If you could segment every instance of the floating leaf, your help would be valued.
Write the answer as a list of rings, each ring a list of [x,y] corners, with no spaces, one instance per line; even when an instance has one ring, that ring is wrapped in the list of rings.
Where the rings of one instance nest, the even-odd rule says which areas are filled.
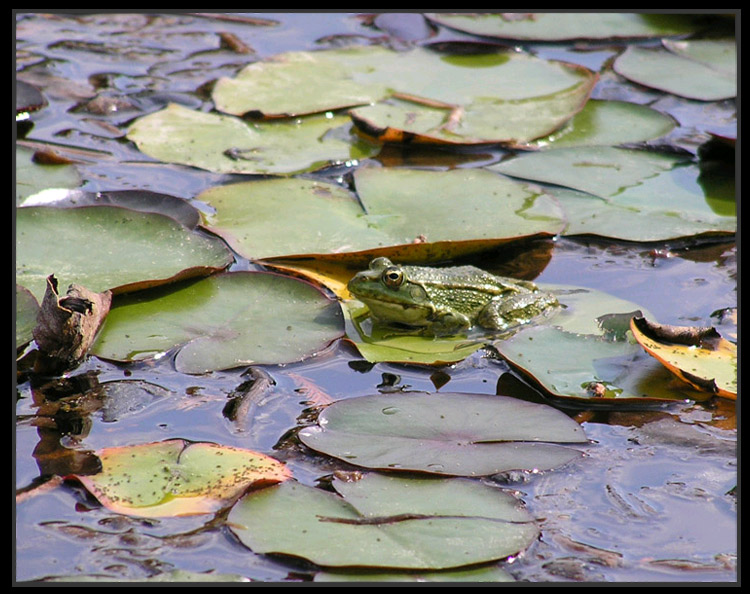
[[[737,346],[725,339],[713,328],[679,327],[655,324],[642,317],[633,317],[630,325],[633,335],[642,347],[674,374],[699,390],[727,398],[737,399]]]
[[[514,498],[494,487],[459,479],[405,479],[369,474],[354,482],[333,481],[338,495],[290,481],[248,494],[229,512],[228,521],[231,528],[245,545],[259,554],[280,553],[301,557],[323,566],[336,567],[376,567],[410,569],[438,569],[459,567],[504,558],[529,546],[538,534],[538,529]]]
[[[368,570],[331,571],[317,572],[314,577],[314,582],[421,582],[514,582],[513,577],[500,567],[493,565],[483,567],[438,571],[391,572]]]
[[[351,121],[345,116],[310,116],[302,119],[249,123],[235,117],[195,111],[175,104],[171,104],[162,110],[137,119],[128,130],[127,137],[134,142],[143,153],[164,162],[182,164],[222,173],[267,174],[291,174],[314,170],[334,162],[363,158],[377,152],[377,148],[351,139],[347,130]]]
[[[559,287],[556,294],[565,308],[552,319],[551,323],[525,327],[514,334],[493,343],[500,355],[551,394],[561,398],[584,399],[601,404],[630,403],[637,400],[670,401],[691,399],[702,400],[706,397],[697,391],[674,388],[669,374],[654,361],[650,361],[639,346],[633,343],[625,333],[630,319],[636,312],[641,312],[637,305],[598,291],[588,289]]]
[[[642,142],[666,135],[675,127],[676,123],[674,119],[647,106],[621,101],[589,100],[581,111],[575,115],[562,127],[550,135],[527,144],[524,148],[558,148],[574,146],[609,146]]]
[[[428,13],[426,17],[435,22],[456,29],[477,35],[491,36],[509,39],[552,41],[587,39],[646,38],[693,33],[696,29],[693,19],[688,15],[617,13],[605,12],[599,13],[556,12],[552,13]]]
[[[74,282],[96,292],[111,289],[115,293],[161,284],[179,279],[203,275],[225,268],[231,261],[231,254],[221,240],[187,229],[171,218],[159,214],[138,212],[112,206],[98,206],[64,209],[49,207],[23,207],[16,210],[16,276],[18,283],[26,287],[40,300],[44,293],[47,276],[54,273],[63,286]]]
[[[448,171],[426,171],[389,168],[367,168],[356,171],[355,178],[359,202],[338,185],[303,179],[271,179],[219,186],[206,191],[197,197],[217,210],[209,219],[209,228],[227,239],[235,250],[251,258],[289,257],[303,255],[330,256],[366,252],[361,259],[367,263],[374,252],[398,247],[402,253],[414,253],[411,258],[444,259],[452,255],[488,250],[512,239],[541,234],[554,235],[564,226],[562,214],[553,198],[533,187],[480,169],[460,169]]]
[[[560,466],[580,456],[580,452],[555,443],[585,443],[585,435],[579,425],[554,408],[499,396],[442,393],[438,394],[405,394],[368,396],[337,401],[320,412],[317,426],[307,427],[298,432],[300,440],[310,448],[362,467],[393,470],[415,470],[429,473],[468,476],[490,475],[511,470],[546,470]]]
[[[94,475],[75,476],[105,507],[118,513],[143,517],[181,516],[216,512],[233,501],[252,485],[276,483],[287,479],[291,476],[287,468],[277,460],[253,451],[210,443],[191,442],[175,439],[160,442],[103,449],[97,453],[102,465],[102,471]]]
[[[177,347],[175,364],[179,372],[196,374],[256,363],[275,364],[295,361],[314,355],[342,334],[340,307],[308,283],[276,274],[252,272],[234,272],[215,275],[186,286],[125,296],[116,302],[92,351],[97,356],[118,360],[143,359]]]
[[[16,284],[16,315],[15,320],[16,344],[16,348],[19,348],[32,340],[32,332],[36,324],[36,320],[39,309],[39,304],[35,297],[25,288]]]
[[[691,53],[692,44],[700,45],[701,42],[680,42],[679,47],[685,50],[678,54],[661,49],[653,49],[634,46],[629,47],[614,61],[613,68],[617,73],[637,83],[687,98],[706,101],[713,101],[732,98],[737,95],[736,80],[736,62],[733,68],[727,68],[731,60],[730,51],[735,50],[734,42],[726,43],[724,52],[719,52],[718,58],[713,52],[703,52],[698,49]],[[700,55],[703,59],[699,61],[694,59],[694,53]]]
[[[76,188],[81,182],[80,176],[75,166],[69,164],[49,165],[36,163],[33,158],[35,151],[21,146],[16,146],[16,168],[15,172],[16,194],[16,205],[22,204],[27,197],[47,188]]]
[[[647,240],[667,239],[699,232],[733,233],[736,229],[736,218],[723,213],[735,211],[733,197],[724,191],[716,192],[717,184],[708,185],[703,182],[703,173],[698,166],[680,157],[643,151],[610,147],[576,147],[542,151],[518,156],[489,167],[489,169],[520,178],[566,187],[593,195],[601,200],[590,200],[592,212],[587,216],[586,207],[574,204],[572,211],[579,215],[580,219],[571,218],[570,233],[580,232],[585,227],[577,221],[583,220],[587,230],[592,228],[586,219],[596,214],[600,235]],[[625,208],[640,215],[640,220],[653,215],[658,216],[666,223],[672,219],[673,225],[666,224],[660,229],[644,222],[648,235],[641,230],[627,228],[618,218]],[[560,196],[564,208],[568,196],[574,202],[575,196],[549,188],[548,192]]]

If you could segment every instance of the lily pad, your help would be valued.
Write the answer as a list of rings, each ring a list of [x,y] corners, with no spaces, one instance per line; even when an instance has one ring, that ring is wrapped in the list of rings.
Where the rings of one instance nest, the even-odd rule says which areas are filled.
[[[19,348],[32,340],[32,334],[33,330],[36,325],[36,321],[39,310],[39,303],[32,293],[28,289],[16,284],[16,315],[15,320],[16,348]]]
[[[75,166],[68,164],[40,164],[33,161],[34,150],[18,146],[16,150],[16,169],[15,173],[16,193],[16,205],[22,204],[27,197],[47,188],[76,188],[81,182],[80,176]]]
[[[671,117],[649,107],[624,101],[589,100],[583,109],[551,135],[526,144],[523,148],[532,149],[559,148],[574,146],[610,146],[642,142],[661,137],[669,133],[676,125],[676,121]]]
[[[179,372],[195,374],[256,363],[277,364],[301,360],[323,350],[343,332],[339,306],[307,282],[270,273],[248,272],[234,272],[215,275],[185,286],[129,295],[117,300],[91,352],[100,357],[124,361],[148,358],[176,348],[175,365]]]
[[[714,328],[675,327],[655,324],[642,317],[634,317],[631,321],[631,329],[635,338],[642,347],[674,374],[699,390],[727,398],[737,399],[737,346],[725,339]]]
[[[617,58],[613,65],[615,71],[626,78],[643,85],[687,98],[705,101],[713,101],[732,98],[737,95],[736,78],[736,62],[734,69],[727,68],[731,60],[726,57],[732,50],[734,44],[726,43],[726,48],[724,52],[701,51],[700,46],[691,52],[692,43],[699,46],[701,42],[684,42],[679,47],[685,49],[678,54],[662,49],[653,49],[638,47],[628,47],[624,53]],[[695,55],[701,56],[699,60],[694,59]]]
[[[255,552],[261,554],[280,553],[303,558],[326,567],[373,567],[411,569],[447,569],[500,559],[519,552],[531,544],[538,534],[538,528],[514,498],[494,487],[459,479],[405,479],[369,474],[354,482],[333,481],[338,495],[291,481],[248,494],[232,508],[228,517],[229,525],[243,543]]]
[[[445,259],[453,255],[490,249],[510,240],[537,234],[554,235],[564,227],[563,216],[555,200],[536,188],[481,169],[460,169],[448,171],[427,171],[390,168],[362,168],[354,176],[359,201],[336,184],[300,179],[271,179],[220,186],[206,191],[197,197],[217,211],[208,217],[209,229],[225,237],[236,251],[251,258],[290,257],[304,255],[342,257],[356,253],[383,251],[400,246],[401,252],[413,252],[426,259]],[[361,258],[368,262],[371,255]]]
[[[614,207],[608,214],[611,220],[601,216],[601,228],[616,237],[630,238],[631,232],[615,218],[626,208],[645,217],[653,215],[671,217],[674,225],[665,225],[662,230],[650,228],[655,236],[648,236],[648,240],[667,239],[685,235],[685,226],[694,233],[700,228],[704,232],[734,233],[736,229],[736,216],[725,216],[727,212],[734,213],[733,194],[720,190],[721,184],[704,184],[699,166],[681,157],[637,150],[608,147],[572,147],[529,153],[506,160],[487,168],[511,176],[565,187],[594,195]],[[602,202],[591,201],[592,209],[602,209]],[[571,219],[571,228],[578,230],[577,221]],[[551,194],[558,194],[554,189],[548,189]],[[624,229],[618,233],[617,226]]]
[[[232,261],[231,254],[224,243],[219,239],[187,229],[171,218],[161,215],[108,206],[98,206],[64,209],[49,207],[23,207],[16,210],[16,282],[26,287],[40,300],[45,293],[47,276],[54,273],[62,287],[74,282],[96,292],[110,289],[117,293],[161,284],[179,279],[205,275],[224,268]]]
[[[275,117],[329,111],[353,106],[375,104],[393,95],[410,101],[355,109],[351,114],[361,128],[364,121],[376,122],[367,126],[393,127],[429,142],[475,143],[480,142],[524,141],[550,133],[583,107],[596,80],[596,74],[580,66],[545,60],[521,53],[471,54],[449,55],[419,47],[408,51],[396,52],[377,45],[283,54],[249,65],[233,79],[220,79],[214,91],[214,100],[219,110],[234,114],[258,113]],[[480,69],[483,76],[475,76]]]
[[[118,513],[143,517],[179,516],[212,513],[228,505],[252,485],[279,483],[292,476],[284,464],[277,460],[253,451],[210,443],[191,442],[176,439],[160,442],[103,449],[97,453],[102,465],[101,473],[75,476],[105,507]]]
[[[292,174],[315,170],[334,162],[342,162],[359,159],[375,154],[380,149],[351,137],[348,131],[351,125],[348,117],[329,114],[290,120],[251,123],[232,116],[200,112],[171,103],[162,110],[137,119],[128,130],[127,136],[144,153],[163,162],[182,164],[220,173],[261,174]]]
[[[674,386],[669,373],[646,356],[627,331],[629,322],[633,315],[650,315],[637,305],[604,293],[588,289],[558,287],[557,296],[566,307],[554,317],[551,323],[525,327],[514,334],[492,343],[502,357],[553,396],[566,399],[585,399],[592,403],[607,406],[618,403],[628,404],[639,401],[668,401],[705,400],[707,396],[697,391]]]
[[[427,393],[367,396],[337,401],[321,412],[316,426],[306,427],[299,432],[299,438],[308,447],[358,466],[377,469],[419,471],[429,473],[462,476],[482,476],[513,470],[547,470],[558,467],[579,457],[579,451],[557,444],[562,443],[584,443],[586,439],[581,427],[564,414],[554,408],[505,397],[473,394]]]
[[[617,13],[609,12],[596,13],[592,12],[582,13],[576,12],[528,13],[429,13],[425,15],[433,22],[473,34],[511,39],[545,41],[557,41],[579,39],[657,38],[664,36],[687,34],[695,31],[696,27],[690,15]]]
[[[472,568],[438,571],[388,572],[384,571],[362,570],[358,572],[354,570],[324,571],[315,573],[314,582],[422,582],[514,582],[513,577],[503,569],[494,565],[476,568]]]

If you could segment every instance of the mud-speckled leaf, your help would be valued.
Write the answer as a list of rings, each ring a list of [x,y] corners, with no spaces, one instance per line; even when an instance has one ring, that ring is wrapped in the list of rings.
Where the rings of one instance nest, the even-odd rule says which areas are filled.
[[[418,471],[437,474],[463,476],[482,476],[513,470],[546,470],[561,466],[581,455],[579,451],[559,444],[585,442],[585,436],[581,427],[564,414],[553,408],[506,397],[456,393],[422,394],[400,394],[368,396],[337,401],[321,412],[317,425],[304,428],[299,433],[300,440],[311,449],[336,457],[356,466],[378,469]]]
[[[294,174],[318,169],[332,162],[342,162],[359,159],[375,153],[378,148],[359,141],[349,134],[350,122],[349,117],[336,115],[318,115],[295,119],[266,122],[247,122],[233,116],[200,112],[171,103],[163,110],[145,116],[135,121],[128,130],[127,137],[134,142],[142,152],[163,162],[182,164],[220,173],[265,174]]]
[[[690,16],[665,14],[646,14],[602,12],[567,12],[535,13],[442,13],[429,13],[425,15],[433,22],[473,34],[509,39],[547,41],[557,41],[579,39],[656,38],[669,35],[680,35],[696,31],[696,26]]]
[[[685,42],[685,51],[680,54],[661,49],[630,47],[615,60],[613,67],[615,71],[626,78],[640,84],[686,98],[707,101],[714,101],[735,97],[737,93],[737,85],[736,69],[725,69],[729,61],[722,57],[717,59],[718,64],[707,60],[695,60],[689,51],[690,44],[699,42]],[[727,52],[732,51],[727,47]]]
[[[102,471],[93,475],[76,475],[77,479],[107,508],[118,513],[143,517],[163,517],[213,513],[231,503],[252,485],[279,483],[292,476],[284,464],[263,454],[249,450],[203,442],[188,442],[179,438],[162,442],[107,448],[96,452],[102,464]]]
[[[638,343],[652,356],[678,377],[700,390],[727,398],[737,399],[737,362],[738,354],[737,345],[725,339],[713,328],[678,327],[655,324],[642,317],[634,317],[631,321],[630,327]]]
[[[65,209],[50,207],[23,207],[16,210],[16,282],[26,287],[40,300],[45,293],[47,276],[54,274],[64,288],[74,282],[96,292],[112,289],[114,293],[161,284],[177,279],[204,275],[224,268],[232,261],[231,254],[222,240],[186,228],[168,216],[109,206],[95,206]]]
[[[311,356],[324,349],[344,332],[339,306],[310,283],[276,274],[255,272],[234,272],[215,275],[183,286],[129,295],[117,300],[92,351],[97,356],[117,360],[131,360],[148,358],[176,348],[175,365],[180,372],[197,374],[255,363],[275,364],[292,362]]]
[[[581,232],[584,227],[590,232],[597,232],[592,227],[592,221],[585,221],[593,212],[601,226],[597,234],[630,239],[656,240],[673,238],[700,232],[734,233],[737,225],[733,192],[725,190],[735,182],[730,176],[723,185],[702,171],[700,166],[681,157],[636,150],[611,147],[582,147],[556,149],[524,154],[493,165],[488,168],[514,177],[565,187],[599,198],[590,202],[592,213],[586,213],[585,207],[574,203],[569,216],[569,234]],[[652,215],[660,217],[664,224],[661,228],[648,223],[640,230],[623,225],[619,218],[625,208],[646,218]],[[546,190],[553,195],[560,195],[561,207],[565,210],[567,191],[559,192],[552,186]]]
[[[235,505],[228,516],[229,525],[241,541],[257,554],[279,553],[303,558],[326,567],[359,567],[438,570],[459,567],[500,559],[525,549],[538,536],[538,529],[530,517],[514,498],[494,487],[460,479],[407,479],[368,474],[353,482],[333,481],[337,494],[290,481],[248,494]]]

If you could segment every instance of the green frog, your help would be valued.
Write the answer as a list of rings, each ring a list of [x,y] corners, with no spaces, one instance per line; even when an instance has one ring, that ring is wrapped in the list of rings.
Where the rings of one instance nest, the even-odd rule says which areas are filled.
[[[356,274],[348,283],[349,292],[368,306],[371,316],[379,322],[418,328],[421,333],[435,335],[449,335],[461,333],[474,326],[501,331],[528,322],[560,305],[554,295],[542,291],[532,282],[493,275],[473,266],[439,268],[395,265],[388,258],[380,257],[371,261],[369,269]]]

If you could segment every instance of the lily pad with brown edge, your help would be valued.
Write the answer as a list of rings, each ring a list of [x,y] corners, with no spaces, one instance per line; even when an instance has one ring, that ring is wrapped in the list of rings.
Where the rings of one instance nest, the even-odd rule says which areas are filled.
[[[229,526],[243,544],[258,554],[282,554],[305,559],[323,567],[336,568],[370,568],[432,570],[457,568],[500,559],[518,553],[530,545],[539,534],[536,524],[515,498],[495,487],[463,479],[426,478],[416,479],[390,477],[369,473],[354,482],[334,481],[335,494],[291,481],[247,494],[233,507],[228,516]]]
[[[495,564],[484,566],[438,571],[416,571],[406,572],[367,570],[363,569],[337,570],[332,570],[317,572],[314,577],[313,582],[421,582],[515,582],[514,578],[506,571]]]
[[[705,400],[707,395],[684,386],[675,386],[669,373],[654,360],[646,355],[629,334],[629,322],[633,315],[649,315],[647,311],[635,304],[595,290],[571,287],[559,287],[556,292],[559,300],[565,306],[549,323],[526,326],[491,344],[506,361],[552,396],[571,401],[586,401],[590,407],[651,402]]]
[[[25,286],[40,300],[45,292],[47,276],[54,273],[63,287],[74,282],[93,291],[111,290],[116,294],[212,273],[223,269],[232,262],[232,254],[221,239],[188,229],[172,218],[160,214],[140,212],[114,206],[96,206],[64,209],[40,206],[19,208],[16,212],[16,276],[18,284]]]
[[[613,65],[614,70],[623,77],[640,84],[686,98],[703,101],[714,101],[733,98],[737,93],[737,80],[736,45],[734,40],[717,41],[699,40],[690,40],[667,44],[667,48],[646,48],[634,46],[628,48],[615,61]]]
[[[514,470],[540,471],[557,468],[580,457],[582,452],[562,444],[586,443],[583,429],[566,415],[551,407],[500,396],[454,393],[402,393],[359,397],[337,401],[322,410],[316,425],[303,428],[298,434],[300,441],[313,450],[338,458],[356,466],[374,469],[407,471],[456,476],[486,476]]]
[[[206,217],[209,229],[225,238],[237,252],[254,259],[290,258],[305,256],[346,261],[364,268],[375,255],[389,255],[401,261],[434,261],[491,249],[512,240],[539,235],[553,236],[564,227],[563,216],[555,200],[535,187],[480,169],[462,169],[447,171],[428,171],[391,168],[365,168],[357,171],[354,178],[359,201],[349,192],[336,184],[304,179],[268,179],[214,187],[196,197],[211,206],[216,212]]]
[[[426,17],[432,22],[472,34],[502,38],[532,41],[557,41],[581,39],[627,39],[658,38],[671,35],[682,35],[695,32],[698,28],[695,18],[688,15],[623,13],[603,12],[537,13],[512,12],[504,13],[426,13]]]
[[[292,475],[284,464],[268,456],[249,450],[204,442],[189,442],[180,438],[160,442],[108,448],[96,452],[102,464],[102,471],[96,474],[75,476],[105,507],[117,513],[141,517],[164,517],[214,513],[232,503],[250,487],[272,484],[287,480]]]
[[[708,233],[733,234],[736,230],[737,220],[733,194],[725,190],[726,184],[705,183],[699,166],[683,157],[638,150],[609,147],[589,147],[581,146],[528,153],[505,160],[487,168],[513,177],[562,187],[598,197],[601,201],[591,201],[591,208],[601,212],[599,234],[626,239],[642,237],[646,241],[663,240],[701,232]],[[623,209],[628,209],[645,219],[653,215],[659,218],[664,224],[661,229],[643,222],[649,230],[648,234],[629,229],[618,221]],[[578,233],[582,226],[570,215],[577,213],[582,221],[590,217],[584,210],[572,209],[568,217],[571,229]],[[568,192],[559,192],[552,186],[545,189],[553,195],[568,196]],[[608,218],[606,207],[613,207]],[[561,199],[561,206],[565,210],[565,199]],[[728,178],[725,183],[732,184],[733,180]]]
[[[737,345],[725,339],[712,327],[704,328],[661,325],[649,321],[643,317],[634,316],[629,324],[635,338],[645,351],[661,363],[675,375],[698,390],[726,398],[737,399]]]
[[[198,374],[252,364],[279,364],[302,360],[325,350],[330,343],[342,335],[343,327],[339,306],[316,287],[305,281],[266,272],[228,272],[185,284],[124,296],[116,301],[91,353],[103,358],[124,361],[147,359],[174,349],[176,369],[183,373]]]
[[[128,128],[127,137],[136,144],[141,152],[162,162],[181,164],[219,173],[290,175],[319,169],[332,163],[352,161],[376,154],[379,148],[349,134],[351,123],[347,116],[327,114],[267,122],[247,122],[234,116],[200,112],[172,103],[162,110],[139,118]]]
[[[376,105],[354,109],[352,115],[360,128],[366,127],[368,135],[392,142],[394,138],[372,133],[374,128],[388,128],[407,133],[411,142],[416,137],[427,142],[468,144],[527,140],[550,133],[583,107],[597,78],[596,74],[580,66],[537,58],[526,54],[506,52],[467,54],[448,54],[421,47],[399,52],[376,46],[368,46],[283,54],[249,65],[233,79],[220,79],[212,95],[218,109],[233,114],[257,113],[270,117],[276,117],[338,110],[344,107]],[[390,108],[376,104],[390,97],[398,97]],[[479,69],[484,76],[476,76]]]

